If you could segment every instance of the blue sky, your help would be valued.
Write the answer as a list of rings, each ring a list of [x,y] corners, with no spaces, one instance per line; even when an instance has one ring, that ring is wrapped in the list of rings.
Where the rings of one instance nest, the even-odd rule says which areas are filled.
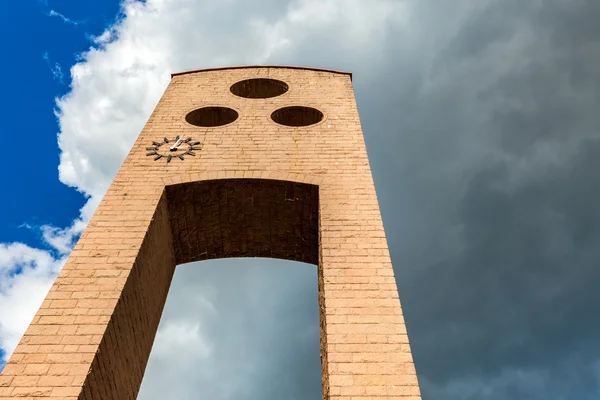
[[[300,0],[215,0],[37,1],[6,2],[0,17],[3,89],[0,134],[5,143],[0,226],[0,364],[15,347],[118,168],[167,85],[172,72],[225,65],[258,64],[304,65],[353,71],[355,93],[424,400],[594,400],[600,398],[600,291],[596,290],[600,277],[600,74],[600,3],[596,0],[453,0]],[[211,400],[270,398],[270,380],[280,383],[276,389],[300,400],[318,394],[318,339],[315,268],[259,259],[209,262],[177,269],[142,389],[142,400],[160,398],[161,379],[170,370],[182,400],[205,390]],[[295,335],[296,341],[269,346],[275,339]],[[273,350],[265,360],[262,349]],[[18,139],[18,152],[9,146]],[[281,288],[271,295],[267,287]]]
[[[16,143],[18,150],[13,151],[7,146],[2,169],[4,195],[0,197],[0,207],[3,211],[3,216],[0,220],[0,243],[17,242],[54,252],[53,248],[44,241],[39,227],[44,225],[67,226],[76,218],[86,198],[75,189],[64,185],[58,179],[59,150],[57,140],[58,126],[55,114],[55,97],[63,95],[69,90],[69,69],[80,53],[90,47],[89,35],[102,31],[115,20],[119,7],[119,1],[88,2],[68,1],[54,1],[49,4],[44,1],[28,1],[6,3],[0,16],[0,32],[4,38],[0,43],[0,52],[13,62],[0,62],[0,74],[3,78],[2,118],[0,118],[0,135],[6,143]],[[0,361],[5,350],[0,347]]]
[[[80,54],[91,46],[90,35],[97,35],[116,19],[119,8],[119,1],[53,1],[47,2],[27,0],[5,3],[0,19],[0,31],[4,39],[0,43],[0,51],[14,61],[0,63],[0,73],[4,78],[3,86],[2,117],[0,121],[0,136],[9,142],[14,138],[21,138],[21,151],[6,151],[4,155],[3,177],[7,195],[0,197],[0,207],[3,211],[3,216],[0,220],[0,242],[17,241],[43,247],[38,229],[26,229],[22,224],[27,224],[33,227],[48,224],[56,226],[66,226],[76,217],[85,200],[82,194],[58,181],[59,151],[57,141],[58,126],[55,114],[55,97],[63,95],[69,90],[70,79],[69,70]]]

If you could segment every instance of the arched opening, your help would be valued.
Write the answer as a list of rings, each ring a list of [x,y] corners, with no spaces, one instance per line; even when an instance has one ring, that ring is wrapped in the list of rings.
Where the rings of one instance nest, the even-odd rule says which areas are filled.
[[[177,266],[137,400],[187,399],[210,400],[245,399],[250,400],[285,398],[310,399],[322,399],[319,347],[319,325],[317,268],[313,265],[283,260],[263,258],[230,258],[191,263]]]
[[[319,321],[317,273],[318,253],[318,186],[294,182],[259,179],[225,179],[190,183],[168,186],[165,191],[173,240],[173,250],[176,264],[187,264],[177,268],[171,292],[172,300],[168,300],[147,371],[149,375],[139,400],[160,399],[161,386],[168,387],[172,398],[193,398],[188,395],[202,387],[207,399],[222,399],[237,398],[252,391],[263,398],[272,398],[277,393],[295,392],[300,396],[321,391],[321,376],[319,352]],[[177,395],[172,393],[175,386],[182,392]],[[226,395],[228,389],[241,396]],[[298,337],[300,327],[308,331]],[[297,364],[293,363],[295,358],[305,360]],[[291,265],[300,262],[314,265]],[[182,384],[173,386],[175,380]]]
[[[246,257],[262,257],[300,262],[317,265],[319,320],[322,390],[324,398],[328,390],[328,377],[323,372],[327,364],[324,328],[324,301],[321,266],[319,262],[319,197],[318,186],[297,182],[263,179],[216,179],[167,186],[158,204],[132,268],[102,339],[83,388],[86,398],[106,398],[106,388],[110,388],[110,395],[133,398],[137,396],[146,368],[176,265],[200,261]],[[183,324],[172,331],[184,336],[194,332],[195,326]],[[198,356],[204,351],[200,346]],[[285,313],[285,307],[279,311]]]

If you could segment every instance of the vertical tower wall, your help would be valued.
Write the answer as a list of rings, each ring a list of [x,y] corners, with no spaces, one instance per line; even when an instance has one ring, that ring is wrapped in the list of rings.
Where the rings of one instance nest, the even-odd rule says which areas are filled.
[[[227,256],[288,255],[302,261],[318,258],[323,392],[324,399],[421,399],[412,358],[349,74],[305,68],[273,67],[245,67],[198,71],[175,75],[128,155],[105,196],[0,377],[0,398],[35,397],[70,399],[135,399],[138,390],[176,263]],[[290,89],[280,96],[258,99],[235,96],[229,89],[234,83],[251,78],[270,78],[285,82]],[[179,136],[201,142],[202,149],[167,163],[165,157],[155,161],[151,143]],[[307,127],[276,124],[270,117],[275,110],[288,106],[309,106],[323,112],[323,120]],[[238,113],[236,121],[223,126],[200,127],[189,124],[185,116],[195,109],[217,106],[229,107]],[[273,235],[275,225],[280,239],[294,230],[297,246],[290,242],[280,249],[270,248],[286,241],[267,239],[261,226]],[[237,191],[235,181],[240,179],[281,183]],[[253,243],[224,234],[237,227],[252,236]],[[182,193],[194,193],[193,185],[200,185],[213,195],[184,197]],[[304,207],[288,208],[284,205],[304,197]],[[222,182],[233,189],[210,189],[211,182]],[[265,225],[256,221],[256,215],[264,215]],[[247,211],[248,218],[229,217]],[[300,235],[304,225],[312,233]],[[248,200],[257,208],[249,213]],[[217,211],[221,219],[208,220]],[[208,250],[220,242],[220,251]],[[307,246],[305,251],[296,251],[298,246]],[[319,234],[312,232],[313,220]],[[318,203],[313,201],[318,187]],[[205,217],[196,217],[199,209]]]

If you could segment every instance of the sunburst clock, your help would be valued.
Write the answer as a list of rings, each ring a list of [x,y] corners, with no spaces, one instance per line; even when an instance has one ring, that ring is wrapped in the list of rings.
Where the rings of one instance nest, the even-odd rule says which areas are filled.
[[[146,150],[149,151],[145,156],[153,156],[155,161],[165,158],[168,164],[173,158],[178,158],[183,161],[185,155],[194,156],[196,155],[195,150],[201,150],[201,142],[195,141],[191,138],[183,139],[178,135],[175,139],[171,140],[165,137],[162,142],[152,141],[152,147],[147,147]]]

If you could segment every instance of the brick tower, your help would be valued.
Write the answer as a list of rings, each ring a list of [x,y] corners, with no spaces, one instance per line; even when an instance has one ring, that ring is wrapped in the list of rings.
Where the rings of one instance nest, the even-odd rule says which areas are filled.
[[[418,400],[420,393],[389,254],[349,74],[312,68],[259,66],[213,69],[174,74],[165,92],[0,377],[0,398],[34,398],[103,400],[136,398],[176,265],[194,261],[226,257],[272,257],[312,263],[318,265],[323,398],[332,400],[387,399]]]

